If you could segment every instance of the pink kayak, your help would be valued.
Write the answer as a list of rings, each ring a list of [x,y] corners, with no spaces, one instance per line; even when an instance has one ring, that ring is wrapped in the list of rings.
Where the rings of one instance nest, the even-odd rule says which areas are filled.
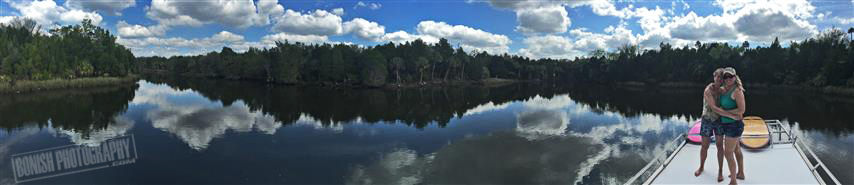
[[[687,139],[691,142],[696,143],[700,143],[702,140],[702,136],[700,135],[701,125],[701,120],[697,120],[693,126],[691,128],[686,135],[687,135]]]

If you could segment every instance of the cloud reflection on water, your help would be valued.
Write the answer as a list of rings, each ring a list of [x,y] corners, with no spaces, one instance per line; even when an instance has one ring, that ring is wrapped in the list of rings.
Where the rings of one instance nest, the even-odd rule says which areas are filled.
[[[176,90],[164,84],[159,85],[141,81],[140,88],[131,104],[138,105],[145,104],[157,106],[144,114],[154,127],[173,134],[177,136],[195,150],[205,150],[214,139],[220,137],[230,130],[238,132],[247,132],[256,131],[272,135],[283,125],[274,117],[257,110],[253,110],[244,102],[239,100],[227,106],[217,101],[212,101],[194,91],[188,90]],[[306,114],[301,114],[299,119],[295,121],[295,125],[307,125],[319,130],[327,130],[338,133],[344,131],[340,123],[334,123],[326,125],[321,121]],[[352,122],[361,122],[359,118]]]
[[[599,183],[616,184],[634,174],[635,170],[612,166],[624,163],[642,165],[656,153],[664,150],[664,139],[650,141],[645,135],[668,135],[677,127],[686,125],[688,118],[676,116],[666,118],[653,114],[641,114],[635,117],[625,117],[622,113],[598,110],[588,105],[575,102],[567,95],[560,95],[549,98],[536,96],[524,101],[515,103],[522,104],[522,110],[516,114],[516,127],[514,132],[498,131],[484,135],[470,137],[452,142],[435,152],[418,156],[416,151],[404,148],[396,149],[383,155],[376,163],[352,168],[351,173],[345,177],[346,184],[398,184],[431,183],[542,184],[558,184]],[[390,166],[384,164],[404,164]],[[570,122],[576,125],[569,128]],[[645,160],[638,163],[638,158]]]

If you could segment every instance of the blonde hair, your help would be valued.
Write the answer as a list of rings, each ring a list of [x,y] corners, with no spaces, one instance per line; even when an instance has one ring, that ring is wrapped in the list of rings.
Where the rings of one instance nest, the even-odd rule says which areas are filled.
[[[724,70],[724,68],[718,68],[713,72],[713,82],[717,82],[718,81],[714,81],[718,79],[714,79],[714,77],[719,77],[723,74]]]
[[[743,92],[745,92],[745,89],[741,80],[740,81],[740,77],[738,75],[734,75],[736,88],[737,88]]]

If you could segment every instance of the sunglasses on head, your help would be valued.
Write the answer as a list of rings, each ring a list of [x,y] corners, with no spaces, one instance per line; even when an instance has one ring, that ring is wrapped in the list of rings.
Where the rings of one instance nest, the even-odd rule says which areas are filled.
[[[721,77],[724,79],[729,79],[735,77],[734,75],[726,74]]]

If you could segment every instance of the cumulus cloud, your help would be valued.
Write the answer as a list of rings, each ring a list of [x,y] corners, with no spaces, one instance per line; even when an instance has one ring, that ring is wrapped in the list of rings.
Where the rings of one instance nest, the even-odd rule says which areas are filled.
[[[354,19],[343,24],[343,30],[347,33],[351,33],[360,38],[365,40],[374,41],[378,41],[385,33],[385,27],[375,22],[373,22],[360,18],[354,18]]]
[[[78,9],[69,8],[57,5],[53,0],[31,1],[23,1],[25,2],[6,0],[5,2],[15,9],[19,11],[21,16],[33,19],[42,25],[52,26],[53,25],[58,25],[77,24],[81,22],[85,19],[90,19],[94,24],[98,25],[104,19],[101,15],[93,11],[89,12]]]
[[[814,17],[815,7],[809,2],[805,0],[780,1],[758,0],[739,1],[735,0],[718,0],[713,3],[722,9],[721,13],[700,16],[693,12],[677,16],[670,17],[665,15],[665,11],[657,7],[653,9],[645,7],[636,8],[630,5],[619,10],[611,2],[598,0],[578,2],[572,5],[563,4],[552,1],[504,1],[497,0],[489,2],[494,6],[499,7],[516,8],[559,4],[572,7],[589,6],[595,14],[605,16],[613,16],[622,19],[636,19],[643,32],[636,33],[624,28],[627,22],[621,21],[621,25],[608,27],[604,33],[592,33],[583,28],[571,30],[569,37],[546,35],[541,36],[533,35],[522,41],[529,47],[520,49],[518,53],[522,55],[537,58],[567,58],[584,55],[595,49],[611,50],[625,44],[636,44],[645,49],[656,49],[662,42],[677,46],[686,45],[695,41],[708,42],[749,41],[753,42],[768,43],[778,36],[781,42],[802,40],[817,33],[817,27],[807,20]],[[844,24],[852,22],[841,18],[833,21]],[[516,30],[524,32],[521,25]],[[828,16],[823,14],[817,17],[822,18]]]
[[[182,0],[171,1],[167,0],[153,0],[150,6],[146,7],[146,15],[153,20],[157,20],[160,24],[169,25],[181,25],[198,26],[210,23],[217,23],[229,26],[245,28],[251,26],[259,26],[269,24],[270,17],[276,17],[285,11],[275,0],[259,0],[257,6],[254,1],[236,0],[210,1]]]
[[[161,38],[159,37],[151,37],[131,38],[119,37],[116,42],[129,48],[135,55],[142,56],[151,56],[155,55],[160,56],[189,55],[194,55],[203,54],[211,51],[215,51],[223,47],[230,47],[239,52],[245,51],[252,47],[259,48],[272,47],[274,42],[246,42],[244,36],[226,31],[221,31],[209,37],[194,39],[188,39],[180,37]]]
[[[426,35],[437,38],[445,38],[451,41],[459,43],[462,48],[475,51],[486,51],[494,54],[499,53],[506,53],[509,49],[508,45],[512,42],[507,36],[499,34],[495,34],[478,29],[473,28],[462,25],[450,25],[444,22],[427,21],[421,21],[418,25],[416,29],[419,34]]]
[[[363,8],[367,8],[372,10],[376,10],[381,8],[382,6],[382,4],[376,3],[366,3],[362,1],[358,1],[356,5],[352,8],[354,9]]]
[[[714,40],[718,41],[723,40],[730,40],[737,39],[737,33],[731,21],[725,17],[712,15],[704,17],[697,16],[694,12],[691,12],[686,15],[681,17],[675,18],[673,22],[669,23],[666,28],[670,30],[671,36],[678,39],[695,40]]]
[[[343,16],[344,14],[345,13],[343,8],[336,8],[332,10],[332,13],[339,16]]]
[[[551,35],[527,37],[522,42],[528,46],[519,50],[518,54],[532,58],[571,58],[583,56],[591,52],[599,49],[604,50],[611,48],[617,48],[627,44],[631,45],[638,43],[638,39],[631,31],[624,27],[616,27],[610,26],[604,30],[604,33],[595,33],[586,31],[586,29],[574,29],[570,31],[570,37]]]
[[[438,43],[440,39],[429,35],[425,35],[409,34],[408,32],[404,31],[401,30],[396,32],[388,33],[384,34],[381,38],[382,41],[385,41],[397,43],[401,43],[410,42],[419,39],[427,43]]]
[[[328,37],[321,35],[299,35],[284,33],[273,34],[262,37],[261,42],[265,43],[286,42],[292,42],[310,43],[308,44],[317,43],[322,43],[328,41]]]
[[[149,26],[148,27],[140,25],[131,25],[124,21],[119,21],[116,25],[119,36],[124,37],[132,38],[137,37],[157,37],[165,35],[167,28],[165,25],[161,25]]]
[[[135,0],[69,0],[65,2],[65,6],[80,9],[91,11],[98,11],[103,13],[107,13],[115,15],[121,15],[121,11],[127,8],[134,6],[136,4]]]
[[[566,32],[571,23],[566,10],[563,6],[551,6],[547,7],[542,7],[530,9],[516,10],[517,20],[520,25],[516,27],[516,31],[527,33],[541,32],[548,33],[561,33]]]
[[[399,43],[403,43],[412,41],[418,39],[430,44],[438,42],[441,37],[447,39],[453,44],[459,44],[464,50],[478,52],[484,51],[495,54],[508,52],[511,41],[508,36],[492,33],[462,25],[450,25],[444,22],[438,22],[429,20],[420,22],[416,28],[417,34],[411,34],[404,31],[399,31],[385,34],[378,40]]]
[[[737,18],[734,23],[735,28],[749,40],[770,41],[777,37],[783,40],[799,40],[804,39],[817,33],[817,28],[805,20],[799,19],[789,12],[784,12],[778,9],[762,8],[746,9],[742,10],[736,14]]]
[[[277,18],[275,25],[270,29],[275,32],[284,32],[303,35],[330,35],[341,34],[343,30],[342,23],[342,18],[339,16],[324,10],[316,10],[305,14],[288,9],[283,16]]]
[[[210,47],[219,46],[231,43],[243,42],[244,37],[227,31],[222,31],[215,34],[210,37],[198,39],[187,39],[178,37],[166,38],[161,38],[151,37],[136,39],[129,39],[121,38],[117,40],[117,43],[124,45],[133,47],[156,46],[188,47]]]
[[[720,41],[743,40],[769,42],[777,36],[782,41],[802,40],[818,32],[816,26],[805,20],[814,16],[815,7],[809,2],[805,0],[779,1],[755,0],[742,1],[726,0],[718,0],[713,3],[723,10],[721,14],[714,14],[706,16],[697,16],[693,11],[684,16],[676,17],[665,26],[671,36],[676,39],[707,41]]]
[[[528,47],[519,49],[518,54],[532,58],[570,58],[583,55],[585,53],[575,50],[574,48],[572,40],[566,37],[553,35],[548,35],[544,36],[537,36],[525,38],[522,42]]]

